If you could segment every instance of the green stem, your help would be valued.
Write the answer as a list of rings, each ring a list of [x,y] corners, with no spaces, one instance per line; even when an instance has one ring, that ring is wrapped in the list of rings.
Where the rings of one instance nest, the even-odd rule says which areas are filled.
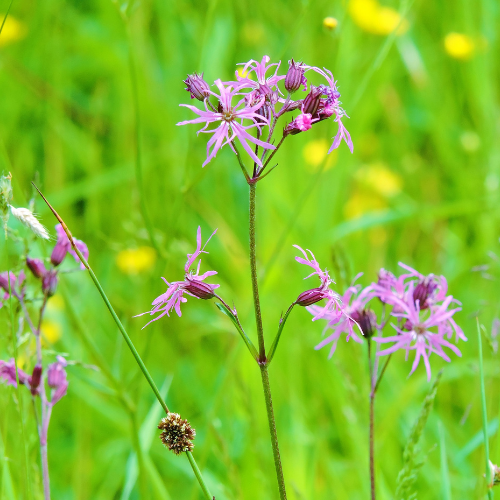
[[[486,479],[488,490],[488,498],[492,500],[493,496],[490,486],[492,481],[489,463],[489,442],[488,437],[487,410],[484,377],[482,346],[482,338],[479,324],[479,320],[477,317],[478,344],[479,354],[480,387],[481,393],[482,416],[485,452],[486,472]]]
[[[18,402],[18,406],[21,429],[21,437],[23,444],[25,464],[26,482],[28,498],[33,498],[33,493],[31,487],[31,483],[29,471],[29,457],[27,444],[25,434],[25,429],[23,413],[23,406],[22,395],[20,390],[20,386],[17,362],[17,341],[14,323],[14,314],[12,300],[13,300],[10,275],[10,269],[7,272],[8,277],[9,299],[11,329],[11,333],[13,349],[13,354],[15,367],[16,385],[16,391]],[[6,248],[7,246],[7,238],[6,240]]]
[[[250,184],[250,197],[249,228],[250,250],[250,258],[251,276],[255,314],[257,327],[260,362],[265,363],[266,358],[265,349],[263,327],[262,322],[258,284],[256,261],[256,184]]]
[[[369,462],[370,478],[371,496],[371,500],[376,500],[375,476],[374,455],[374,408],[375,390],[373,372],[373,366],[371,352],[371,339],[368,337],[368,359],[369,365],[370,387],[369,419]]]
[[[276,472],[278,482],[278,486],[281,500],[287,500],[284,478],[281,461],[276,426],[271,393],[268,371],[267,365],[260,365],[261,374],[263,386],[268,419],[269,428],[271,437],[271,441]]]
[[[202,477],[201,472],[191,452],[187,451],[186,454],[190,463],[194,473],[198,481],[207,500],[215,500],[215,496],[212,496]]]
[[[253,296],[257,328],[259,348],[259,356],[258,363],[260,367],[263,387],[268,420],[271,437],[271,441],[276,472],[280,496],[280,500],[287,500],[285,484],[280,456],[278,440],[270,387],[265,348],[258,284],[256,261],[256,184],[250,184],[250,206],[249,229],[250,251],[250,261]]]

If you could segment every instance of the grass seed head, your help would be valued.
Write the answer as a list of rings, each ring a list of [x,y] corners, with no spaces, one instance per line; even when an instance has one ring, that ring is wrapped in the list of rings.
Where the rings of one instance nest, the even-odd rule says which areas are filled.
[[[181,418],[179,414],[174,413],[170,413],[162,419],[157,427],[162,430],[160,437],[162,442],[166,447],[177,455],[183,452],[191,451],[194,447],[193,441],[195,437],[196,432],[187,420]]]

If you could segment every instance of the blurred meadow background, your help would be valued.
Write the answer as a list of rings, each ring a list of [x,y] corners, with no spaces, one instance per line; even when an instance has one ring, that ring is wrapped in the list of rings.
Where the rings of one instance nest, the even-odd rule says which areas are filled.
[[[205,268],[218,270],[222,296],[236,305],[246,330],[256,339],[247,252],[248,188],[234,157],[227,146],[202,170],[207,137],[196,135],[197,126],[176,127],[176,123],[193,117],[180,103],[191,103],[182,81],[188,73],[204,71],[206,81],[234,79],[235,64],[268,54],[272,61],[293,59],[332,70],[339,83],[355,154],[344,146],[325,156],[337,126],[330,120],[290,139],[275,157],[280,165],[258,188],[258,255],[264,319],[268,346],[275,334],[280,314],[307,286],[292,243],[314,251],[321,265],[329,267],[341,293],[359,271],[365,273],[359,282],[367,286],[382,267],[397,273],[399,260],[425,273],[445,274],[450,292],[464,304],[457,320],[470,340],[460,345],[463,355],[448,364],[433,356],[433,376],[446,364],[435,402],[419,446],[424,462],[415,487],[419,500],[483,499],[485,473],[475,317],[483,324],[490,456],[500,463],[498,318],[499,312],[500,160],[498,3],[492,0],[447,2],[372,0],[328,1],[141,0],[127,5],[105,0],[30,2],[15,0],[0,36],[0,171],[12,172],[15,206],[26,206],[34,195],[30,183],[35,179],[76,236],[88,243],[93,268],[172,409],[191,421],[197,432],[194,454],[217,500],[278,498],[259,372],[228,320],[211,301],[189,300],[180,319],[174,314],[141,330],[147,318],[137,318],[165,288],[161,278],[181,280],[186,253],[194,250],[196,227],[201,225],[204,238],[218,228],[204,258]],[[69,394],[55,407],[49,433],[49,458],[53,499],[138,499],[142,479],[150,499],[193,500],[203,498],[185,456],[170,454],[158,439],[161,411],[86,272],[64,274],[42,325],[45,348],[79,362],[69,367]],[[315,351],[324,326],[298,307],[290,318],[270,373],[284,470],[290,500],[368,499],[368,373],[366,346],[341,340],[332,360],[326,349]],[[422,366],[408,379],[411,364],[400,351],[393,358],[379,391],[375,409],[377,487],[381,499],[393,498],[407,437],[430,387]],[[0,386],[0,498],[28,499],[16,390]],[[30,401],[24,393],[24,414],[34,498],[42,498],[36,429]],[[8,253],[1,232],[0,270],[21,267],[25,247],[10,245]],[[0,359],[13,356],[7,306],[0,311]],[[31,342],[19,345],[18,363],[27,370],[33,367]],[[37,197],[36,210],[53,235],[56,220]],[[32,242],[29,255],[49,257],[51,245]],[[140,440],[146,468],[140,474],[134,444]],[[133,411],[124,407],[121,390],[137,404]],[[148,235],[145,212],[153,229],[156,249]],[[1,0],[2,20],[10,2]],[[27,232],[12,219],[11,227]]]

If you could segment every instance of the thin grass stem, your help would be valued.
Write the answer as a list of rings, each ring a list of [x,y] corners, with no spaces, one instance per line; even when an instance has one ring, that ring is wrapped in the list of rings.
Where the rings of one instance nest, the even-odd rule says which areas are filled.
[[[479,358],[480,388],[481,394],[482,418],[485,453],[486,479],[488,490],[488,498],[489,500],[493,499],[493,493],[490,487],[492,481],[489,463],[489,446],[488,433],[487,410],[484,377],[483,357],[482,350],[482,340],[478,317],[477,321],[478,342]]]

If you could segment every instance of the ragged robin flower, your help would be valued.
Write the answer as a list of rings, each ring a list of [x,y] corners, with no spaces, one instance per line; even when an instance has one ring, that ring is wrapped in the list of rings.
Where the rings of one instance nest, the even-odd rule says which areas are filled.
[[[215,284],[209,284],[205,282],[205,279],[218,273],[215,271],[208,271],[199,275],[201,260],[199,260],[195,273],[191,268],[200,254],[205,253],[209,253],[203,250],[217,230],[214,231],[202,248],[201,227],[198,227],[197,234],[197,246],[195,252],[187,255],[187,261],[184,269],[185,273],[184,280],[170,283],[164,278],[162,278],[168,287],[167,291],[155,299],[152,304],[153,308],[149,311],[136,316],[140,316],[147,314],[153,315],[160,313],[157,317],[148,322],[144,327],[166,315],[169,316],[173,309],[179,317],[182,315],[180,307],[182,303],[188,301],[184,295],[191,296],[202,299],[210,299],[215,297],[215,290],[221,285]]]

